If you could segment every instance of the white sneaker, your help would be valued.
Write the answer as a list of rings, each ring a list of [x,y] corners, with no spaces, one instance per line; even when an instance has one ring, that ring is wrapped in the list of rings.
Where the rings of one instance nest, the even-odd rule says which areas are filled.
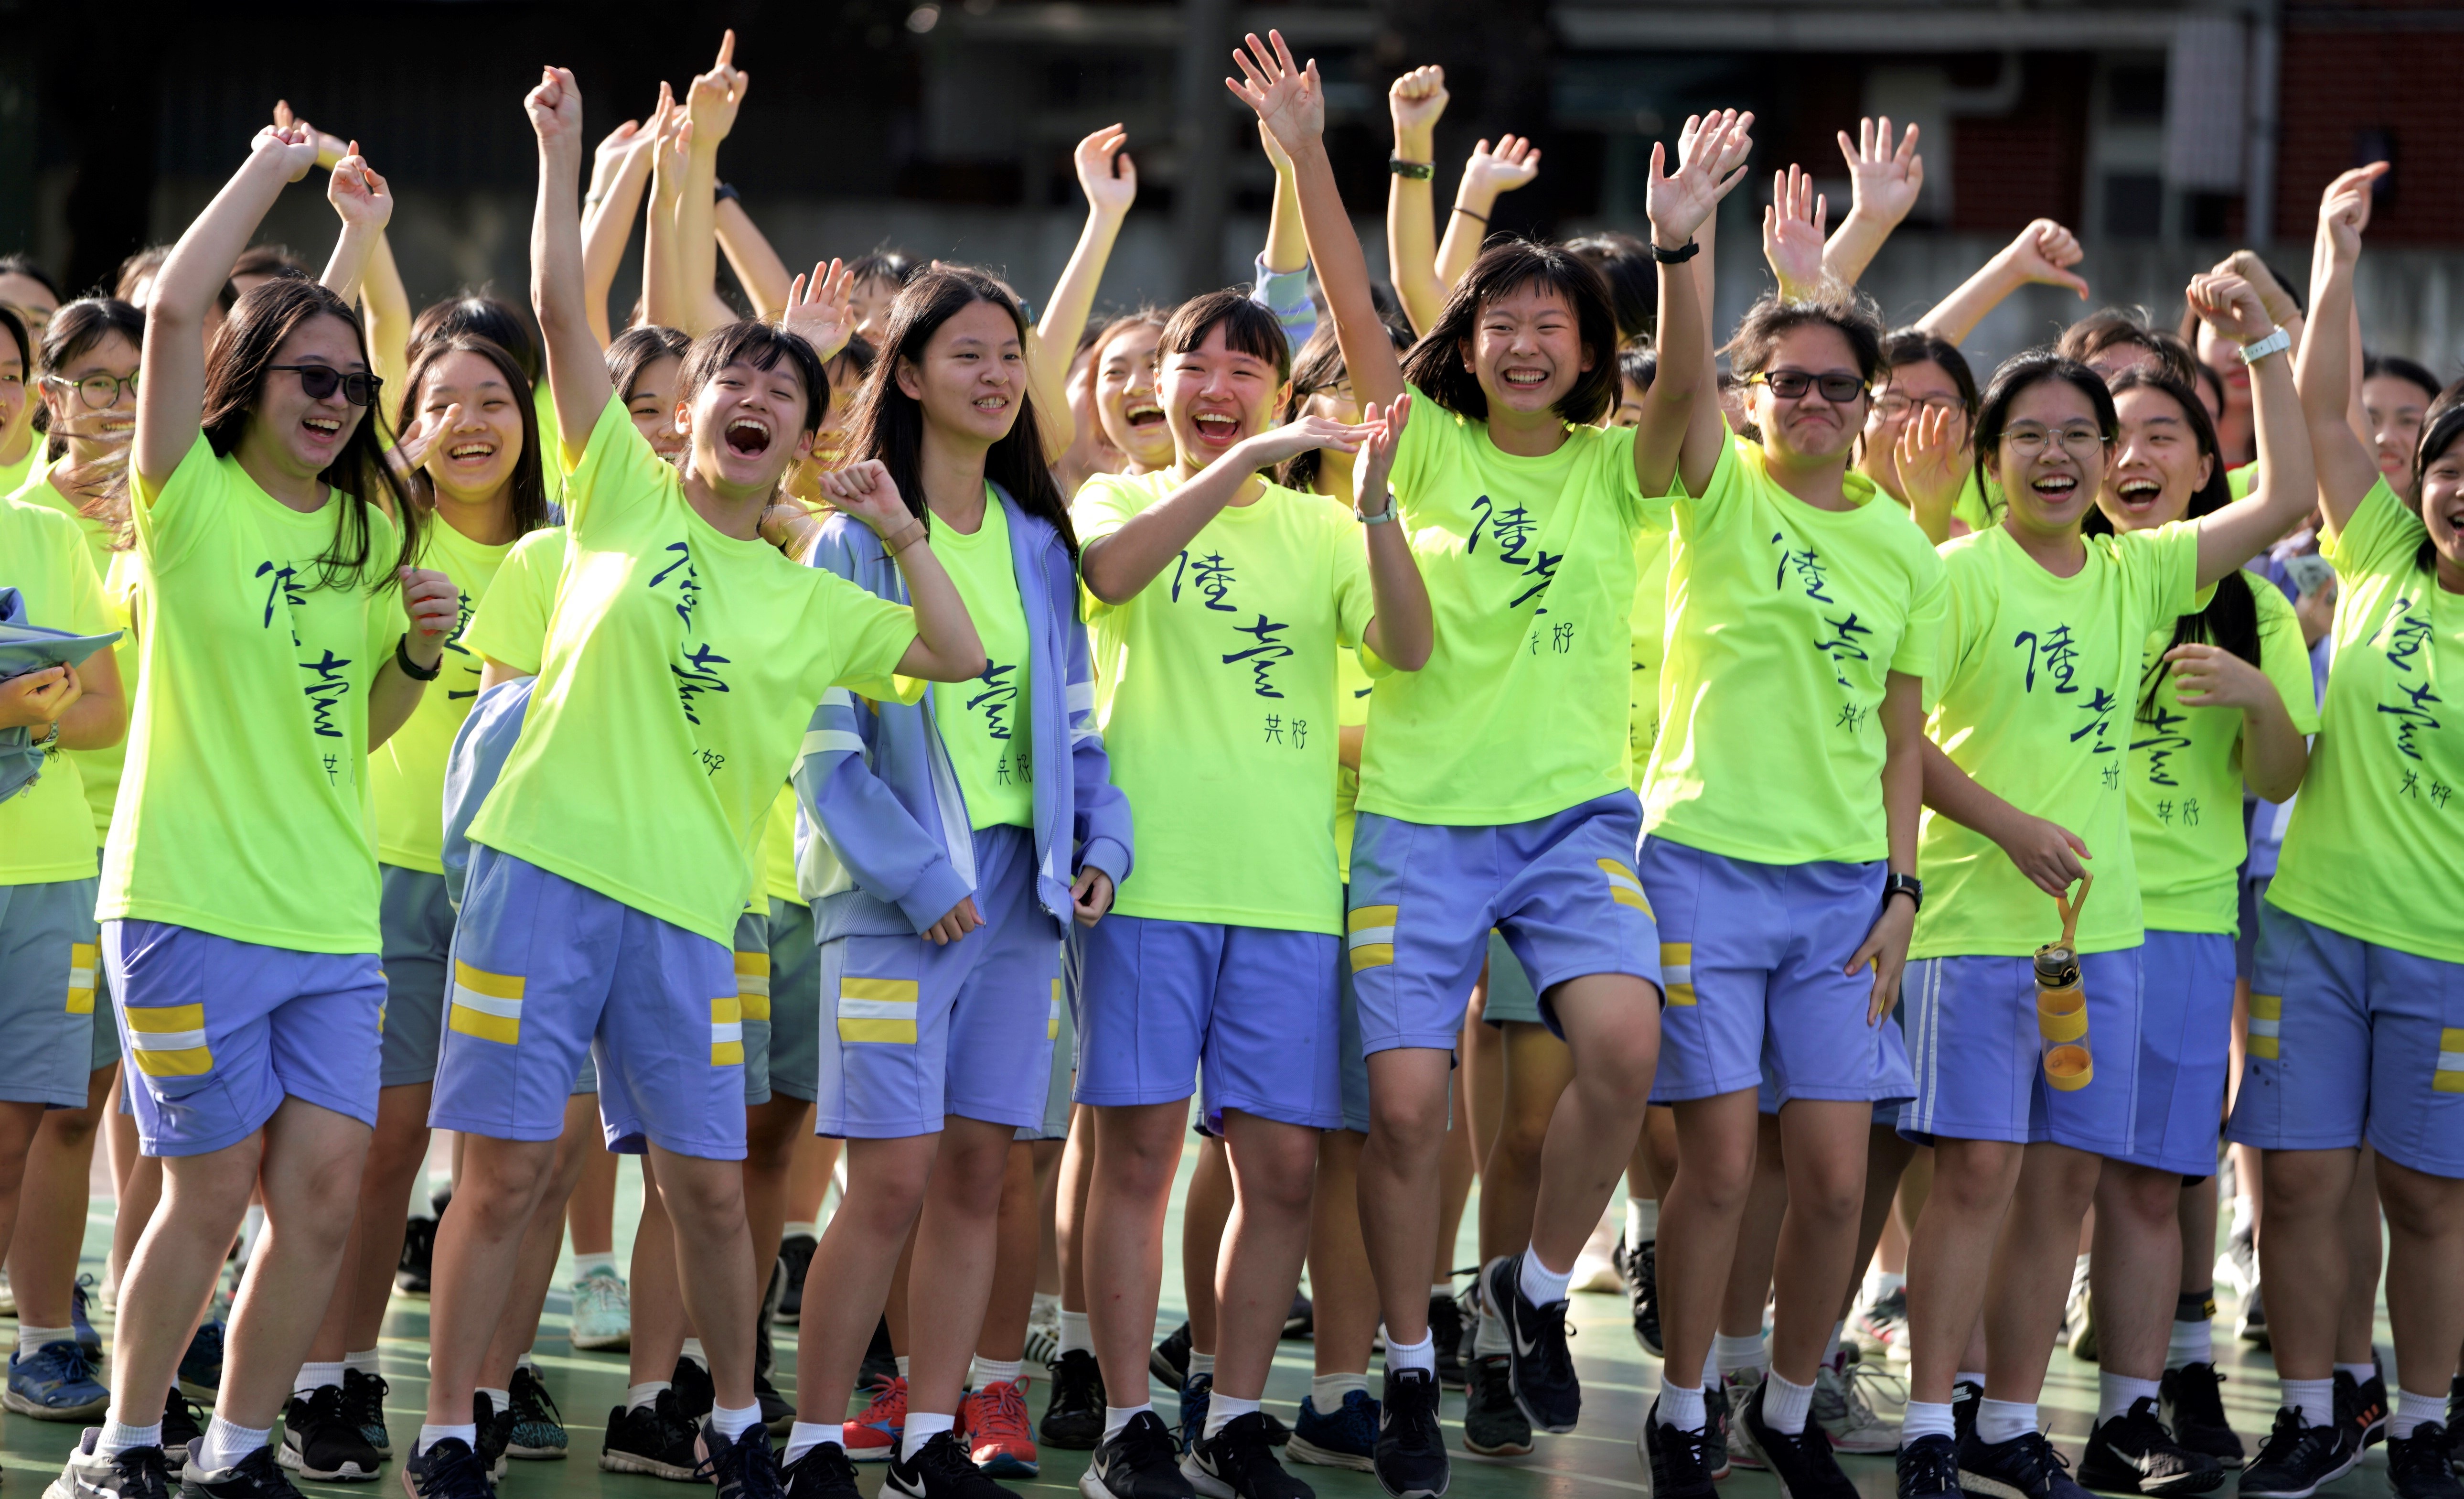
[[[1743,1417],[1747,1400],[1762,1384],[1766,1371],[1761,1369],[1743,1369],[1721,1373],[1723,1388],[1727,1398],[1729,1413],[1727,1443],[1728,1460],[1735,1466],[1756,1470],[1769,1470],[1770,1463],[1753,1440]]]
[[[630,1349],[629,1295],[625,1280],[610,1268],[597,1268],[571,1284],[572,1312],[569,1337],[572,1348],[583,1351],[623,1351]]]
[[[1835,1451],[1876,1455],[1898,1450],[1901,1440],[1900,1424],[1879,1416],[1862,1386],[1867,1381],[1885,1381],[1899,1387],[1898,1401],[1904,1404],[1904,1385],[1888,1374],[1862,1361],[1853,1350],[1839,1350],[1818,1369],[1812,1402],[1812,1416],[1829,1437]]]

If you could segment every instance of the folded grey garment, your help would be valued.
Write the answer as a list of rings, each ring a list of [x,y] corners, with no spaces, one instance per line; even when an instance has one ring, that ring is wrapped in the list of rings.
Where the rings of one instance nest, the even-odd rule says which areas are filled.
[[[33,625],[27,620],[24,601],[18,588],[0,586],[0,680],[60,665],[76,666],[121,637],[118,631],[100,635],[80,635]],[[21,726],[0,730],[0,802],[10,799],[39,779],[45,752],[36,747],[33,729]]]

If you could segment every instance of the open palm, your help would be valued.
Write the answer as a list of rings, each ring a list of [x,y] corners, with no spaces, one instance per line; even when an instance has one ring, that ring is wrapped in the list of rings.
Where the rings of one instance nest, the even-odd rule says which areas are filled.
[[[1269,33],[1271,45],[1250,33],[1243,48],[1236,48],[1234,59],[1243,76],[1243,80],[1225,79],[1226,87],[1249,105],[1288,154],[1296,154],[1304,144],[1322,136],[1325,121],[1323,88],[1313,60],[1305,68],[1296,62],[1279,31]]]

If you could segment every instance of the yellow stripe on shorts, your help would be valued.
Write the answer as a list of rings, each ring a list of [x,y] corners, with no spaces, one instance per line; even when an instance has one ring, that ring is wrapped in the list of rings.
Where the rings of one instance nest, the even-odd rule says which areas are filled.
[[[2450,1027],[2442,1030],[2432,1085],[2434,1091],[2445,1092],[2464,1092],[2464,1028]]]
[[[1595,862],[1606,876],[1614,902],[1640,910],[1648,916],[1654,915],[1648,900],[1634,871],[1621,862],[1602,857]]]
[[[1060,1032],[1063,1010],[1062,981],[1056,977],[1051,982],[1051,990],[1047,1023],[1047,1040],[1057,1040]]]
[[[838,1002],[838,1037],[843,1043],[914,1045],[917,1040],[916,1009],[919,990],[915,981],[849,977],[842,978]]]
[[[1395,960],[1395,930],[1399,908],[1394,904],[1355,908],[1348,913],[1346,941],[1351,970],[1355,974],[1373,967],[1392,965]]]
[[[770,985],[771,960],[767,952],[736,952],[734,956],[736,981],[743,1018],[766,1024],[770,1019]]]
[[[742,1023],[744,1008],[740,996],[730,995],[711,999],[710,1003],[710,1064],[715,1067],[743,1064]],[[739,962],[748,955],[738,955]]]
[[[207,1044],[203,1004],[151,1007],[123,1006],[132,1050],[141,1071],[151,1076],[199,1076],[212,1069],[212,1055]]]
[[[451,1031],[509,1047],[518,1044],[525,981],[522,976],[495,974],[456,959],[447,1025]]]
[[[93,1013],[99,955],[99,945],[90,943],[72,943],[72,962],[66,998],[65,1012],[74,1015],[89,1015]]]
[[[1691,970],[1691,943],[1662,941],[1660,946],[1662,989],[1668,1004],[1691,1006],[1698,1003]]]
[[[2278,1059],[2280,1027],[2283,1001],[2280,996],[2253,994],[2250,999],[2250,1019],[2248,1028],[2248,1052],[2253,1058]]]

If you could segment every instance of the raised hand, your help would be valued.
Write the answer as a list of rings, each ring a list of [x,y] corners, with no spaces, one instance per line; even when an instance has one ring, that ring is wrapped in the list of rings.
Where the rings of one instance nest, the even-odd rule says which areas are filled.
[[[2219,335],[2245,344],[2268,336],[2275,324],[2255,288],[2238,276],[2205,273],[2192,276],[2186,294],[2190,310]]]
[[[2084,257],[2077,237],[2069,230],[2051,219],[2039,218],[2030,223],[2002,253],[2005,264],[2021,277],[2023,282],[2064,286],[2074,290],[2083,301],[2090,297],[2088,282],[2069,270]]]
[[[1852,211],[1860,211],[1893,227],[1905,218],[1918,200],[1924,182],[1923,158],[1915,153],[1920,128],[1911,122],[1895,148],[1892,140],[1892,121],[1886,117],[1860,119],[1859,134],[1853,143],[1844,130],[1837,133],[1837,143],[1849,169],[1853,187]]]
[[[316,147],[311,134],[304,126],[295,125],[289,126],[268,126],[259,130],[252,143],[252,153],[277,154],[286,182],[297,182],[316,163]]]
[[[1742,180],[1745,168],[1741,165],[1724,179],[1715,173],[1715,165],[1740,151],[1737,138],[1743,135],[1752,117],[1723,112],[1719,125],[1688,120],[1688,129],[1696,131],[1690,140],[1681,137],[1681,144],[1692,145],[1691,159],[1682,161],[1675,174],[1666,172],[1666,143],[1654,143],[1647,192],[1647,209],[1656,241],[1672,251],[1689,242],[1719,203]]]
[[[1783,296],[1797,296],[1814,291],[1823,279],[1822,256],[1827,220],[1827,196],[1815,193],[1812,177],[1793,163],[1785,173],[1773,172],[1773,203],[1766,207],[1763,221],[1763,238],[1766,256],[1780,283]]]
[[[445,573],[434,569],[405,567],[396,570],[402,588],[404,609],[412,630],[407,652],[423,666],[432,666],[442,654],[443,647],[460,620],[460,597],[456,586]]]
[[[1896,473],[1913,512],[1948,514],[1969,475],[1969,451],[1963,439],[1964,413],[1923,405],[1912,408],[1903,423],[1895,448]]]
[[[1357,452],[1372,434],[1372,429],[1365,423],[1354,427],[1316,415],[1307,415],[1251,437],[1243,442],[1243,461],[1261,469],[1275,465],[1307,451],[1320,450],[1349,453]]]
[[[690,80],[686,107],[696,127],[696,137],[706,147],[714,149],[731,132],[749,83],[749,73],[733,66],[734,33],[731,28],[724,33],[713,68]]]
[[[843,262],[834,258],[825,264],[817,261],[809,276],[801,274],[794,278],[781,320],[790,330],[803,336],[825,365],[845,348],[856,323],[851,305],[853,276]]]
[[[1224,79],[1227,88],[1252,108],[1288,155],[1322,136],[1325,122],[1324,89],[1313,58],[1306,67],[1297,64],[1279,31],[1270,31],[1271,47],[1253,33],[1246,36],[1245,49],[1236,48],[1233,57],[1244,80]]]
[[[571,152],[578,150],[583,121],[582,97],[570,70],[553,66],[543,67],[540,82],[525,96],[524,109],[543,148]]]
[[[1464,173],[1466,187],[1476,187],[1492,196],[1518,188],[1536,179],[1542,153],[1526,138],[1508,135],[1501,137],[1493,150],[1486,140],[1479,141],[1466,163]]]
[[[1137,177],[1133,163],[1126,151],[1127,135],[1123,125],[1116,123],[1098,128],[1080,141],[1072,152],[1073,168],[1082,190],[1094,210],[1117,217],[1125,215],[1136,198]]]
[[[1389,86],[1388,102],[1395,133],[1432,130],[1449,103],[1442,66],[1431,64],[1417,67],[1399,77]]]
[[[1707,164],[1715,178],[1725,182],[1742,169],[1749,156],[1752,144],[1750,130],[1755,118],[1751,112],[1727,109],[1701,116],[1689,116],[1679,133],[1679,162],[1692,163],[1697,153],[1707,148],[1716,152]]]
[[[602,140],[595,148],[593,162],[593,183],[600,184],[611,180],[624,163],[650,138],[640,121],[626,120]]]
[[[2381,161],[2343,172],[2334,179],[2322,193],[2319,232],[2340,263],[2350,264],[2357,260],[2371,213],[2375,185],[2390,168],[2390,163]]]
[[[385,180],[369,166],[360,152],[357,141],[349,143],[346,152],[333,164],[327,196],[344,225],[381,230],[388,223],[394,205]]]
[[[1362,429],[1369,434],[1361,449],[1363,456],[1353,467],[1355,513],[1373,516],[1380,514],[1390,505],[1390,475],[1409,416],[1412,399],[1408,393],[1399,396],[1382,412],[1375,402],[1364,406]]]
[[[285,100],[277,99],[273,116],[274,125],[283,128],[295,127],[307,131],[318,151],[318,165],[329,169],[342,157],[352,150],[341,138],[318,129],[307,121],[297,117]]]
[[[817,482],[827,498],[836,508],[858,518],[885,539],[898,533],[915,520],[885,465],[873,458],[818,475]]]

